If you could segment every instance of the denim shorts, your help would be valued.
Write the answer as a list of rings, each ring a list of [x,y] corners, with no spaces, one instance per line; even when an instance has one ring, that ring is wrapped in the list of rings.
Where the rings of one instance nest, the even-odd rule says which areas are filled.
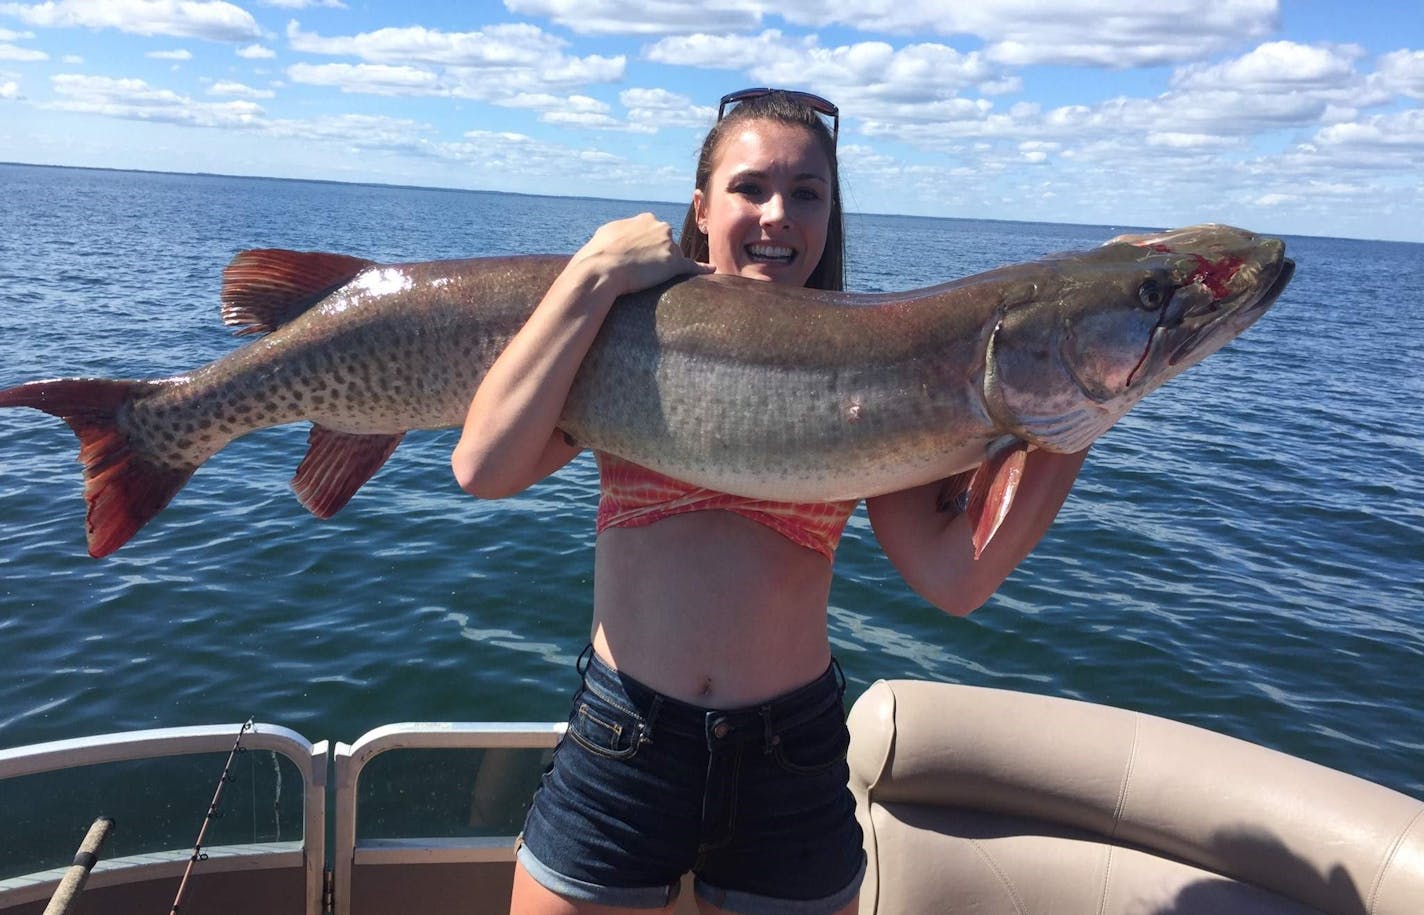
[[[587,650],[578,663],[583,682],[574,699],[568,728],[534,797],[521,838],[518,860],[537,882],[565,898],[616,906],[659,908],[675,899],[683,873],[694,872],[696,895],[719,907],[750,915],[833,913],[856,897],[864,874],[865,858],[845,761],[849,738],[843,705],[844,680],[835,662],[813,682],[765,704],[733,710],[711,710],[666,697],[620,673]]]

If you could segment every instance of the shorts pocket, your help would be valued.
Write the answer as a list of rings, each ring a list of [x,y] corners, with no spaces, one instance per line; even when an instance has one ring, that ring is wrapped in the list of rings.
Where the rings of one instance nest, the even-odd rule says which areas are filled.
[[[776,734],[772,742],[773,756],[780,767],[793,774],[820,774],[845,761],[850,739],[845,717],[838,703],[811,720]]]
[[[640,716],[600,701],[588,692],[584,690],[575,702],[568,729],[568,736],[590,752],[608,759],[623,760],[631,759],[639,750],[645,729]]]

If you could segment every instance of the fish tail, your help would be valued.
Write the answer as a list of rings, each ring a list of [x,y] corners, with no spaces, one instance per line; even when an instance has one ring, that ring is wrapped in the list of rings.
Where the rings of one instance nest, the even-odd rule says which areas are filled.
[[[84,468],[87,539],[89,554],[97,559],[118,549],[166,505],[192,475],[196,467],[164,465],[135,449],[118,419],[126,406],[164,386],[162,382],[91,379],[59,379],[27,383],[0,391],[0,407],[19,406],[36,408],[65,420],[81,442],[78,458]]]

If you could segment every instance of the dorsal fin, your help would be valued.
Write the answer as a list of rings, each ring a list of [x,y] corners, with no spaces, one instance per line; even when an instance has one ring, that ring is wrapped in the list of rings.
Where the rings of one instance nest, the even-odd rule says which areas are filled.
[[[281,249],[255,249],[240,252],[224,270],[221,295],[222,317],[225,324],[239,327],[238,335],[270,332],[295,318],[374,262],[341,254],[293,251]]]

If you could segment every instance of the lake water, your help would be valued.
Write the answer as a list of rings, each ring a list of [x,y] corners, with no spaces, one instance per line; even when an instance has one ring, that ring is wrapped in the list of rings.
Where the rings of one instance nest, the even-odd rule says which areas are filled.
[[[878,678],[912,677],[1002,687],[1107,703],[1171,717],[1264,744],[1424,796],[1424,321],[1424,245],[1290,237],[1297,277],[1273,311],[1236,343],[1148,399],[1100,441],[1050,535],[982,610],[963,620],[942,615],[907,590],[878,549],[861,511],[852,521],[838,555],[830,631],[855,697]],[[596,473],[586,457],[517,498],[481,503],[459,492],[447,468],[455,433],[415,433],[337,518],[321,523],[299,507],[286,485],[305,448],[306,428],[269,429],[236,442],[205,465],[165,511],[120,552],[100,562],[87,557],[75,440],[64,423],[32,410],[2,410],[0,426],[0,747],[123,729],[256,719],[290,726],[309,737],[350,741],[371,727],[396,720],[561,720],[573,683],[572,662],[588,638]],[[253,179],[0,166],[0,386],[52,376],[156,377],[190,370],[239,346],[218,318],[219,272],[236,251],[255,246],[341,251],[382,261],[574,250],[601,222],[649,207],[625,202]],[[848,218],[852,290],[920,287],[1054,251],[1093,246],[1126,228],[871,216]],[[649,205],[677,225],[682,207]]]

